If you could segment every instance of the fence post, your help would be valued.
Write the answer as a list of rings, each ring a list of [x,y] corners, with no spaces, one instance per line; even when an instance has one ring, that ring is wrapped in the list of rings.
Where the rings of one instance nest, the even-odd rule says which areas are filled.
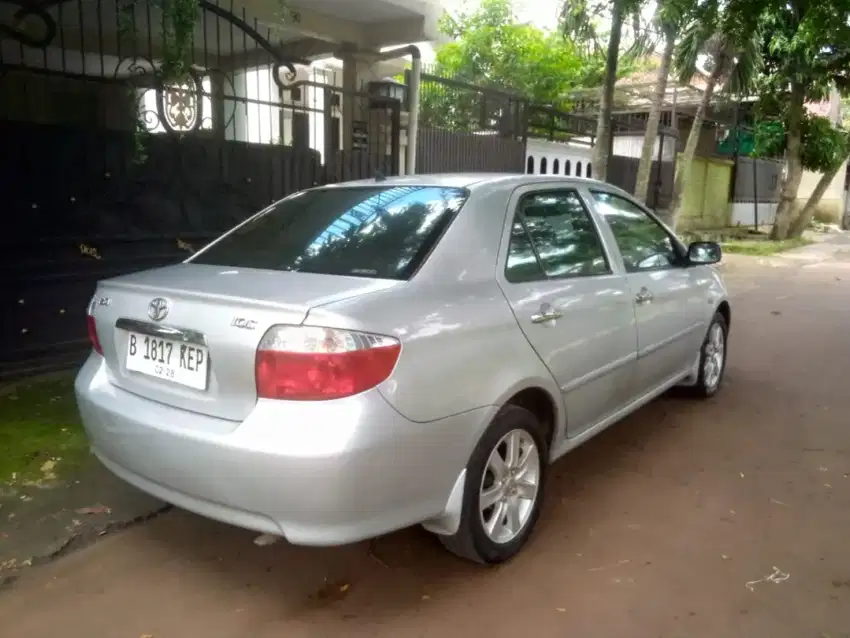
[[[753,169],[753,188],[754,210],[754,228],[757,232],[759,227],[758,200],[758,170],[756,158],[751,158]]]

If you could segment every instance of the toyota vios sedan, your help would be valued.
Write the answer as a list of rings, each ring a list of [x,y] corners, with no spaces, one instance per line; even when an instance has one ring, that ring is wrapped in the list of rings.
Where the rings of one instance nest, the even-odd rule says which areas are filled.
[[[179,264],[99,282],[87,314],[93,351],[75,381],[79,408],[95,454],[113,473],[147,493],[204,516],[303,545],[325,546],[351,543],[418,523],[458,555],[488,565],[512,558],[526,542],[540,514],[548,464],[673,386],[681,386],[696,397],[712,397],[720,386],[726,362],[730,307],[723,281],[713,266],[721,257],[719,245],[702,242],[686,246],[646,208],[615,187],[592,180],[538,176],[456,174],[342,183],[300,192],[271,205]]]

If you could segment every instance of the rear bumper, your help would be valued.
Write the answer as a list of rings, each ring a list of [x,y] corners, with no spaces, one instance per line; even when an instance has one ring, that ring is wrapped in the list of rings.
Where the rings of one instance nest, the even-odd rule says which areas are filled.
[[[79,373],[76,383],[77,402],[95,454],[113,473],[138,488],[165,501],[210,518],[260,532],[281,535],[294,544],[337,545],[358,541],[441,516],[454,483],[494,410],[489,407],[425,424],[407,421],[375,391],[342,400],[323,402],[295,402],[259,401],[249,417],[239,424],[170,407],[138,396],[111,385],[101,358],[93,354]]]

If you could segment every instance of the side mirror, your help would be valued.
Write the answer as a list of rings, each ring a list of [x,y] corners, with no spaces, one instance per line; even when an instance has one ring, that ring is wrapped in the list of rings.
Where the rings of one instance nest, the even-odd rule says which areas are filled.
[[[691,243],[688,247],[687,259],[690,264],[695,265],[706,265],[715,264],[721,261],[722,253],[721,246],[715,242],[709,242],[700,241]]]

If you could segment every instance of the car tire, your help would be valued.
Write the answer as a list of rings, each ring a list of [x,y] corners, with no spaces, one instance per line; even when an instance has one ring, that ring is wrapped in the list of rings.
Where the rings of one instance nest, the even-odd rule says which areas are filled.
[[[683,388],[689,397],[705,399],[713,397],[718,391],[722,383],[725,372],[728,355],[728,325],[724,316],[718,312],[713,318],[701,347],[697,381],[692,387]],[[718,355],[718,346],[721,348]]]
[[[526,543],[540,515],[548,464],[548,444],[543,425],[529,410],[508,404],[501,409],[477,444],[467,464],[461,518],[458,530],[454,535],[439,537],[444,546],[459,557],[485,565],[500,564],[514,557]],[[499,499],[482,509],[482,499],[490,500]],[[512,452],[516,455],[513,460],[507,457]],[[499,477],[494,469],[502,472]]]

